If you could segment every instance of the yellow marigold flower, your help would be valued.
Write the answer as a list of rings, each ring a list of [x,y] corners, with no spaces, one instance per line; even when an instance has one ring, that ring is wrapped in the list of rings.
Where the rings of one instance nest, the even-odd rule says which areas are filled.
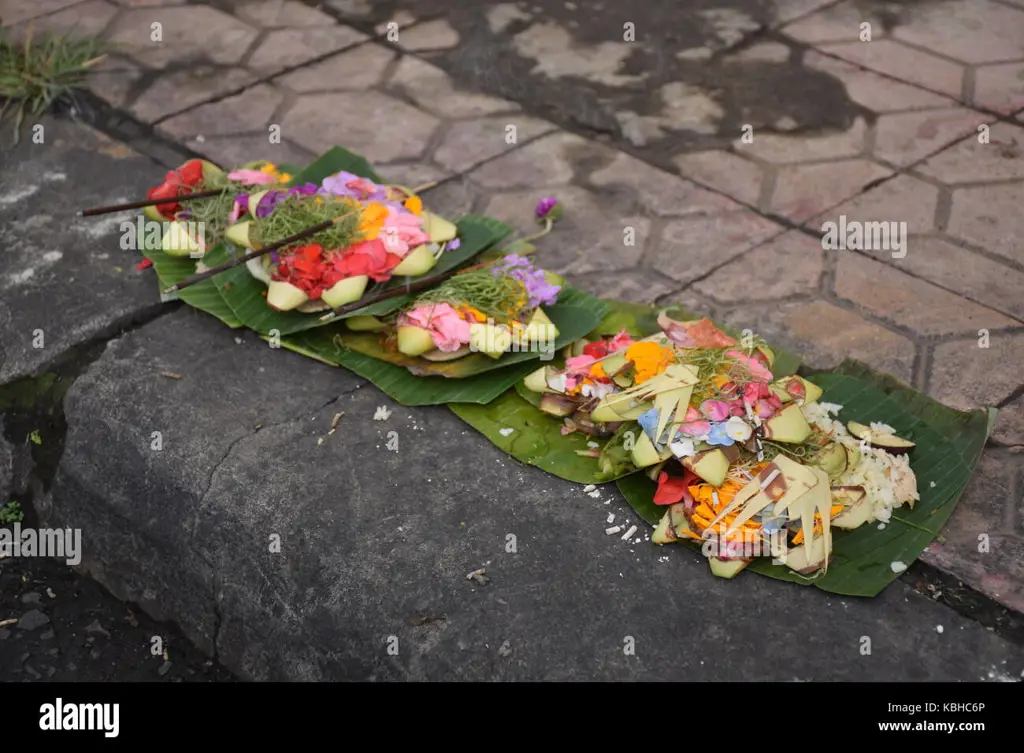
[[[360,223],[359,230],[364,239],[369,240],[373,240],[377,238],[382,228],[388,213],[387,209],[381,204],[376,202],[370,202],[363,210],[360,216]]]
[[[260,172],[266,174],[271,175],[275,175],[277,172],[277,167],[272,163],[267,162],[264,166],[260,168]]]
[[[589,371],[590,376],[597,378],[606,378],[607,375],[603,368],[603,364],[599,362],[592,365]]]
[[[404,207],[413,214],[417,216],[422,216],[423,204],[421,199],[417,196],[410,196],[404,203]]]
[[[640,384],[663,372],[675,359],[672,349],[661,346],[654,342],[636,342],[626,350],[626,359],[633,362],[636,375],[634,380],[635,384]]]
[[[279,173],[278,175],[280,183],[287,183],[292,181],[293,176],[287,173]]]

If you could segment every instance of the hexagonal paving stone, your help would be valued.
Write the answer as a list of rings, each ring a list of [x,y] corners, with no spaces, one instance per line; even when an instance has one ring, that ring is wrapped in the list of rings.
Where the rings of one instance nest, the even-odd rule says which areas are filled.
[[[967,298],[1020,320],[1024,320],[1024,273],[943,239],[931,237],[913,237],[908,240],[906,257],[894,261],[889,252],[878,252],[878,258],[889,261],[892,265],[936,284]]]
[[[794,229],[756,248],[694,284],[693,288],[699,293],[722,304],[742,304],[814,293],[818,289],[823,266],[824,253],[820,241]],[[758,271],[756,277],[751,274],[752,268]]]
[[[12,27],[34,18],[59,11],[73,5],[81,0],[8,0],[4,5],[2,14],[4,27]]]
[[[852,0],[843,1],[788,24],[781,29],[784,34],[807,44],[816,44],[830,42],[857,42],[863,44],[869,44],[886,37],[886,31],[881,14]],[[861,42],[861,23],[870,23],[871,43]]]
[[[851,128],[843,132],[815,134],[783,135],[771,134],[754,134],[752,143],[744,143],[741,138],[733,141],[733,148],[737,153],[751,156],[772,164],[786,164],[855,157],[863,155],[866,149],[865,141],[867,126],[863,118],[858,117]]]
[[[943,2],[919,4],[906,14],[905,21],[892,30],[892,37],[952,58],[973,64],[1015,60],[1024,57],[1024,11],[1013,9],[990,0],[972,0],[968,3],[947,1]]]
[[[1008,116],[1024,106],[1024,63],[1016,62],[978,67],[974,72],[974,89],[971,101],[975,106],[985,108]]]
[[[964,108],[950,108],[904,113],[881,114],[876,124],[874,153],[877,157],[899,167],[904,167],[940,150],[950,144],[977,130],[978,126],[992,120],[990,116]]]
[[[645,216],[656,217],[682,217],[742,210],[743,206],[726,197],[699,187],[695,183],[654,167],[622,152],[610,152],[615,155],[609,163],[591,172],[585,179],[591,184],[608,189],[614,201],[632,204]]]
[[[988,143],[980,143],[979,138],[967,138],[917,166],[916,171],[935,178],[948,185],[964,183],[991,182],[1014,179],[1024,179],[1024,128],[1002,123],[994,123],[988,131]]]
[[[473,179],[485,187],[502,188],[513,188],[531,186],[543,187],[564,185],[573,179],[574,165],[578,164],[580,155],[599,155],[603,158],[609,150],[572,134],[559,132],[550,134],[482,166],[473,172]]]
[[[936,107],[948,107],[955,106],[956,102],[948,97],[894,80],[844,61],[817,52],[812,49],[805,52],[803,63],[805,67],[827,73],[839,79],[845,85],[848,96],[855,102],[877,113]]]
[[[683,284],[694,281],[743,254],[751,248],[783,232],[783,227],[762,217],[749,209],[736,212],[672,220],[666,223],[647,265]]]
[[[796,222],[802,222],[861,192],[866,185],[892,174],[891,170],[868,160],[858,159],[807,165],[793,165],[779,168],[770,205],[773,211]]]
[[[805,227],[820,230],[825,222],[839,223],[841,217],[845,217],[847,222],[906,222],[908,234],[932,232],[935,227],[936,215],[939,192],[938,188],[906,174],[900,174],[831,209],[807,221]]]
[[[573,276],[573,285],[599,297],[611,298],[637,304],[653,304],[661,297],[671,292],[674,288],[672,282],[648,270],[637,269],[631,270]]]
[[[956,189],[953,194],[948,230],[950,235],[982,247],[989,251],[1019,264],[1024,264],[1024,243],[1020,243],[1024,235],[1024,214],[1020,211],[1024,203],[1024,183]]]
[[[1024,381],[1024,328],[1008,333],[988,333],[988,347],[979,347],[984,341],[979,337],[938,345],[934,351],[928,394],[947,405],[963,410],[996,405],[1009,397]]]
[[[103,0],[90,0],[51,14],[31,19],[34,34],[64,35],[73,32],[75,36],[86,36],[97,37],[101,35],[112,19],[120,11],[117,7]],[[25,37],[29,24],[28,20],[16,24],[5,17],[2,22],[8,39],[21,41]],[[38,2],[32,2],[32,6],[39,6]],[[14,18],[21,17],[15,12]],[[8,13],[5,7],[4,16]]]
[[[726,324],[739,329],[750,328],[767,340],[801,355],[809,368],[832,368],[846,358],[852,358],[911,383],[916,348],[911,341],[861,317],[855,313],[821,300],[784,303],[765,303],[727,309],[724,319]]]
[[[406,30],[400,30],[398,43],[403,49],[411,51],[446,50],[456,46],[459,42],[459,35],[446,19],[438,19],[420,24]]]
[[[268,128],[274,114],[285,97],[282,93],[269,84],[258,84],[234,96],[195,108],[161,123],[157,130],[176,138],[189,139],[199,135],[208,137],[263,131],[265,140],[270,143]]]
[[[151,123],[160,119],[231,92],[241,90],[255,80],[253,74],[241,68],[222,68],[207,66],[197,66],[161,76],[130,106],[130,111],[141,120]]]
[[[638,267],[649,244],[651,221],[627,209],[609,205],[605,198],[577,186],[566,186],[553,192],[566,209],[550,235],[537,242],[545,267],[565,274],[577,275],[597,272],[634,269]],[[483,208],[483,213],[496,218],[525,233],[537,232],[533,214],[538,200],[543,194],[536,188],[495,194]],[[470,173],[470,180],[477,179],[476,173]]]
[[[713,150],[677,156],[672,159],[682,175],[722,192],[744,203],[754,206],[759,205],[764,179],[764,171],[758,164],[726,151]]]
[[[1017,326],[1017,322],[996,312],[899,271],[895,266],[869,259],[853,251],[833,251],[838,260],[833,291],[837,296],[852,302],[876,318],[923,336],[940,336],[975,333],[982,328],[994,329]]]
[[[894,41],[879,40],[868,43],[856,42],[819,45],[820,50],[848,61],[924,88],[944,94],[959,100],[963,91],[964,67],[919,50],[913,49]]]
[[[455,172],[466,170],[477,164],[508,151],[516,149],[519,143],[532,139],[555,129],[552,124],[529,116],[517,114],[455,122],[444,131],[443,140],[433,153],[433,158],[436,163]],[[515,143],[507,143],[509,125],[515,126]]]
[[[406,54],[401,60],[387,86],[397,89],[423,109],[448,119],[477,117],[504,112],[515,112],[521,109],[519,105],[513,102],[458,88],[447,73],[441,69]]]
[[[123,11],[115,20],[109,32],[108,41],[119,46],[122,51],[147,67],[163,69],[173,62],[204,60],[226,65],[237,63],[248,50],[258,34],[255,30],[232,16],[208,6],[162,7],[157,14],[151,9],[140,8]],[[159,23],[160,41],[153,40],[153,23]]]
[[[261,75],[267,75],[308,62],[366,40],[365,35],[349,27],[335,24],[314,27],[279,29],[270,31],[248,59],[247,66]]]
[[[310,163],[317,156],[284,140],[277,143],[271,143],[266,135],[235,135],[205,138],[201,141],[184,141],[194,151],[203,155],[211,161],[226,168],[235,167],[257,159],[264,159],[277,164],[290,164],[304,166]]]
[[[328,26],[336,24],[334,19],[327,15],[296,0],[235,0],[234,11],[238,17],[257,28]]]
[[[333,93],[301,96],[282,119],[282,136],[317,154],[321,153],[336,145],[342,145],[363,156],[373,163],[419,158],[424,151],[438,124],[437,119],[391,97],[373,91],[358,93]]]
[[[143,71],[139,66],[127,59],[109,55],[106,59],[93,68],[87,78],[87,82],[90,90],[115,107],[123,107],[126,103],[134,84],[141,76]]]
[[[281,84],[294,91],[302,93],[318,91],[333,91],[354,90],[359,91],[375,87],[381,80],[388,66],[397,53],[377,44],[365,44],[351,50],[334,55],[320,62],[305,66],[275,79],[275,84]]]

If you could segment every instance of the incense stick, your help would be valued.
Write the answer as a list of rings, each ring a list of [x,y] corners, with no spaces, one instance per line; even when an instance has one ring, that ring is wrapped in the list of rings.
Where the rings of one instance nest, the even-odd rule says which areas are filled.
[[[208,198],[222,194],[225,189],[218,189],[187,194],[174,197],[167,197],[159,199],[151,199],[78,211],[76,216],[83,217],[93,216],[163,204],[172,204],[195,199]]]

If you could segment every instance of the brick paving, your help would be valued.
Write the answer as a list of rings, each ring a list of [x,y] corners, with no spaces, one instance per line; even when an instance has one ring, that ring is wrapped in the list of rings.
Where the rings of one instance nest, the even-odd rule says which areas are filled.
[[[702,13],[706,39],[682,43],[669,55],[687,76],[704,65],[733,96],[745,91],[744,75],[802,75],[841,97],[845,118],[813,125],[778,115],[743,139],[743,123],[761,124],[760,111],[798,93],[768,84],[749,107],[715,100],[717,89],[693,82],[662,82],[647,111],[617,114],[623,144],[570,126],[535,104],[511,67],[488,63],[463,9],[389,3],[391,25],[363,0],[333,0],[316,7],[291,0],[200,4],[154,0],[7,0],[4,22],[20,34],[31,19],[40,30],[96,34],[115,45],[111,59],[91,77],[93,92],[164,136],[223,163],[260,157],[298,163],[337,143],[366,155],[393,181],[448,179],[431,198],[444,212],[480,211],[528,231],[530,207],[540,195],[559,195],[567,216],[541,250],[544,263],[597,293],[642,302],[677,302],[758,332],[802,354],[811,366],[829,366],[849,355],[884,370],[954,407],[1000,406],[1000,417],[978,472],[940,540],[923,558],[1017,610],[1024,610],[1024,245],[1024,7],[1022,0],[944,0],[903,6],[894,22],[892,4],[841,0],[776,0],[767,19],[754,22],[732,6]],[[529,75],[609,94],[599,101],[617,103],[645,80],[621,48],[622,18],[600,40],[576,37],[580,21],[559,19],[576,4],[544,3],[545,16],[526,4],[488,3],[479,32],[511,37]],[[886,249],[823,251],[821,226],[841,219],[863,222],[906,222],[909,234],[902,257]],[[500,85],[469,88],[446,67],[475,65],[477,80],[500,79]],[[600,130],[603,109],[586,99],[572,118]],[[280,125],[281,143],[268,143],[267,129]],[[991,551],[977,552],[982,533],[992,537]],[[162,41],[152,41],[153,23],[161,23]]]

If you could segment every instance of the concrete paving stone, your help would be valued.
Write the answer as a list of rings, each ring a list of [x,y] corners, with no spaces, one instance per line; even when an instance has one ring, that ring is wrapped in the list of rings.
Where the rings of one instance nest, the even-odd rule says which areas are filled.
[[[764,178],[763,168],[757,164],[740,156],[721,150],[710,150],[673,157],[673,161],[682,175],[722,192],[735,199],[749,205],[758,206]]]
[[[838,250],[829,252],[837,257],[834,286],[834,292],[839,298],[848,300],[877,318],[926,337],[976,334],[982,328],[995,329],[1019,326],[1018,322],[994,311],[904,273],[897,268],[899,264],[884,264],[853,251]]]
[[[981,304],[1024,322],[1024,273],[1001,263],[937,237],[912,237],[908,240],[906,257],[896,260],[891,257],[891,252],[883,251],[873,252],[874,256],[918,277],[923,278]]]
[[[433,153],[433,160],[438,164],[454,172],[464,171],[479,163],[515,149],[523,142],[555,130],[554,126],[546,121],[520,114],[506,114],[506,115],[454,122],[445,129],[441,141]],[[507,143],[510,138],[515,138],[514,143]],[[514,127],[514,133],[508,129]]]
[[[800,295],[817,293],[822,272],[824,255],[821,242],[799,231],[792,230],[757,247],[692,286],[697,292],[721,304],[739,304],[780,299]]]
[[[740,154],[746,154],[772,164],[800,163],[858,157],[865,154],[866,146],[867,125],[863,118],[858,117],[850,129],[840,132],[788,135],[754,132],[752,143],[744,143],[742,138],[733,141],[733,149]]]
[[[862,192],[868,184],[892,174],[891,170],[876,163],[862,159],[856,159],[805,165],[789,165],[778,168],[774,190],[770,203],[771,211],[797,222],[802,222]]]
[[[22,23],[72,6],[82,0],[6,0],[2,12],[3,23],[5,27],[12,27]]]
[[[631,269],[622,271],[600,272],[573,276],[573,285],[582,289],[596,296],[611,298],[637,304],[652,304],[659,298],[675,290],[676,284],[651,270],[639,269]]]
[[[416,24],[417,20],[417,16],[409,10],[403,8],[393,12],[387,20],[382,21],[374,27],[374,34],[387,38],[389,42],[394,42],[387,36],[396,34],[400,37],[403,30]]]
[[[935,227],[939,188],[903,173],[884,182],[806,222],[805,226],[820,232],[826,222],[840,223],[840,217],[845,217],[847,222],[907,222],[907,234],[920,234],[932,232]],[[889,251],[881,249],[887,257]]]
[[[1019,179],[1024,179],[1024,128],[1002,123],[995,123],[989,128],[987,143],[981,143],[982,133],[976,138],[966,138],[915,167],[916,171],[939,180],[951,186],[963,183],[980,183]]]
[[[0,152],[0,173],[4,178],[0,196],[0,243],[5,250],[5,272],[0,278],[0,329],[5,333],[0,351],[0,384],[34,373],[72,347],[119,328],[160,307],[152,271],[135,271],[134,266],[141,258],[137,251],[121,250],[122,223],[136,220],[130,213],[72,220],[67,205],[69,187],[78,187],[73,195],[85,205],[73,209],[123,202],[144,196],[145,190],[160,181],[166,170],[85,126],[44,117],[44,144],[23,143],[17,150]]]
[[[1016,612],[1024,611],[1024,540],[1015,535],[1008,521],[1015,497],[1021,492],[1015,489],[1014,473],[1021,461],[1004,450],[988,448],[984,453],[964,493],[942,532],[943,541],[933,541],[921,557],[923,561],[953,575],[963,582]]]
[[[784,26],[781,30],[783,34],[808,44],[817,44],[831,42],[855,42],[866,45],[873,44],[887,36],[886,27],[879,9],[864,6],[852,0],[844,0],[825,7]],[[861,41],[862,32],[861,23],[870,23],[870,41]]]
[[[792,50],[787,45],[777,42],[764,42],[755,44],[727,56],[724,61],[754,62],[783,63],[789,60]]]
[[[573,134],[560,131],[543,137],[484,165],[473,172],[473,180],[488,188],[513,188],[529,186],[559,186],[568,184],[574,177],[574,165],[579,164],[584,155],[607,159],[609,150]]]
[[[396,55],[394,51],[377,44],[365,44],[352,49],[332,56],[320,62],[308,65],[276,78],[273,83],[284,86],[296,92],[303,93],[318,91],[360,90],[371,89],[380,83],[388,67]]]
[[[325,0],[324,5],[344,15],[360,20],[371,14],[372,10],[371,0]]]
[[[364,156],[372,163],[383,163],[402,160],[419,159],[439,124],[437,119],[392,97],[373,91],[356,93],[342,92],[300,96],[282,119],[282,135],[311,151],[319,154],[338,144]]]
[[[375,170],[387,183],[413,188],[435,181],[439,181],[448,177],[450,173],[436,166],[421,162],[412,162],[410,163],[396,163],[385,165],[374,165]],[[429,195],[424,195],[424,200],[429,207],[430,201]]]
[[[876,113],[954,106],[956,102],[948,97],[894,80],[839,59],[822,54],[809,48],[804,54],[803,63],[805,67],[827,73],[841,80],[850,99]]]
[[[219,661],[246,680],[601,680],[876,679],[883,660],[887,678],[979,680],[995,666],[1015,674],[1024,668],[1024,651],[897,582],[874,600],[843,600],[843,620],[835,620],[835,597],[763,578],[715,579],[696,552],[611,541],[602,533],[609,508],[630,519],[633,515],[610,487],[614,508],[583,496],[579,486],[515,463],[443,407],[402,409],[348,375],[246,336],[243,346],[213,320],[182,311],[145,327],[112,345],[73,387],[66,401],[67,437],[46,520],[82,529],[86,558],[100,582],[118,584],[123,597],[169,613],[207,651],[215,641]],[[634,636],[638,646],[669,646],[696,634],[746,647],[714,663],[683,653],[677,662],[637,662],[621,650],[624,635]],[[750,603],[770,603],[778,615],[800,615],[796,621],[747,618]],[[226,373],[247,375],[243,389],[209,390]],[[870,663],[856,651],[864,634],[871,634],[875,651]],[[346,431],[324,437],[337,411],[344,411]],[[483,565],[491,581],[482,588],[465,577]],[[438,464],[433,437],[441,437],[452,462]],[[371,419],[380,404],[394,410],[386,424]],[[929,629],[940,622],[958,637],[953,643]],[[501,662],[497,647],[508,641],[515,659]],[[163,430],[163,450],[151,451],[151,433]],[[399,453],[385,449],[389,431],[397,431]],[[155,378],[163,369],[185,374],[181,381]],[[588,572],[586,589],[564,574]],[[517,554],[504,553],[510,532],[517,537]],[[768,654],[774,661],[755,665],[744,657]],[[398,640],[398,656],[388,655],[388,636]],[[832,625],[827,640],[816,639],[824,623]],[[282,384],[303,384],[303,390],[281,390]]]
[[[158,127],[159,131],[180,140],[193,139],[197,136],[225,136],[264,130],[268,143],[273,116],[284,100],[284,96],[278,89],[268,84],[257,84],[236,95],[198,107],[162,122]]]
[[[749,210],[713,215],[714,216],[677,219],[665,223],[648,265],[682,284],[687,284],[734,259],[753,247],[783,232],[783,227]]]
[[[1002,333],[987,333],[987,347],[982,347],[985,343],[984,337],[976,334],[973,338],[941,344],[934,350],[928,394],[946,405],[962,410],[968,410],[997,405],[1011,396],[1024,382],[1024,329]]]
[[[255,28],[306,27],[316,26],[332,26],[336,23],[329,15],[295,0],[234,0],[232,8],[235,15]]]
[[[688,287],[667,297],[658,304],[664,307],[680,306],[697,315],[710,317],[716,321],[720,319],[719,307],[712,301],[698,293],[693,287]]]
[[[182,5],[186,4],[189,0],[110,0],[115,4],[123,7],[136,8],[142,7],[147,8],[167,6]]]
[[[517,112],[522,109],[514,102],[478,93],[458,87],[449,75],[441,69],[407,54],[401,59],[387,84],[410,99],[419,107],[440,117],[448,119],[473,118],[505,112]]]
[[[834,43],[817,45],[819,49],[826,53],[917,86],[941,93],[959,101],[963,93],[964,68],[960,65],[920,50],[914,49],[894,41],[882,39],[868,43],[858,42]]]
[[[892,37],[966,63],[977,64],[1024,59],[1024,10],[1015,9],[991,0],[973,0],[969,3],[945,0],[941,2],[919,4],[908,13],[904,23],[899,24],[892,30]]]
[[[3,26],[8,39],[20,41],[24,39],[30,24],[35,40],[47,35],[56,36],[71,35],[77,37],[97,37],[101,35],[112,19],[120,11],[117,7],[103,0],[91,0],[87,2],[81,2],[54,13],[25,20],[15,25],[3,17]]]
[[[625,206],[610,206],[604,197],[577,186],[567,186],[548,191],[540,187],[494,194],[483,208],[483,213],[505,222],[523,234],[533,234],[538,231],[534,211],[539,199],[546,195],[557,196],[565,212],[549,235],[536,242],[543,267],[574,276],[594,272],[620,270],[638,267],[651,239],[651,220]],[[478,182],[478,176],[475,171],[469,177]]]
[[[902,113],[881,114],[876,123],[874,152],[876,157],[898,167],[905,167],[934,153],[972,133],[977,133],[979,126],[990,121],[991,116],[964,108],[951,108]]]
[[[781,303],[776,302],[734,307],[727,310],[724,316],[725,323],[736,328],[749,327],[769,341],[801,355],[805,364],[812,369],[832,368],[847,358],[858,360],[880,371],[891,374],[909,385],[912,379],[915,347],[910,340],[863,318],[855,313],[822,300]]]
[[[143,74],[143,69],[127,58],[123,58],[111,55],[93,68],[87,78],[87,83],[90,90],[111,105],[120,108],[125,106],[136,82]]]
[[[974,106],[997,112],[1004,115],[1009,115],[1024,107],[1024,63],[1017,62],[977,67],[974,71],[974,88],[971,102]]]
[[[200,65],[160,76],[129,106],[129,111],[143,122],[152,123],[231,93],[243,90],[257,80],[251,72],[241,68],[225,68]]]
[[[469,213],[479,212],[479,208],[487,201],[486,195],[471,181],[465,176],[451,178],[421,195],[427,210],[453,221]],[[401,185],[412,188],[432,180],[429,176],[437,174],[436,168],[423,166],[416,169],[411,166],[397,167],[378,168],[382,177],[395,181]],[[538,226],[534,225],[531,231],[535,233]],[[403,180],[399,180],[403,175],[408,176]]]
[[[399,33],[398,45],[408,51],[416,52],[436,50],[446,50],[459,45],[459,34],[446,19],[436,19],[415,26],[409,29],[402,29]]]
[[[349,27],[335,24],[309,27],[280,29],[271,30],[255,49],[247,61],[247,67],[262,76],[270,75],[289,68],[295,67],[364,41],[369,37]]]
[[[1000,444],[1020,448],[1024,447],[1024,396],[1021,396],[1000,408],[991,439]],[[1023,521],[1024,516],[1020,516]]]
[[[206,137],[201,141],[181,139],[182,143],[186,143],[194,152],[201,154],[214,163],[226,167],[235,167],[257,159],[264,159],[277,164],[307,165],[318,156],[291,143],[284,139],[277,143],[272,143],[265,133],[243,135],[237,134],[228,136]]]
[[[834,0],[773,0],[772,5],[773,15],[775,19],[775,25],[788,22],[811,13],[816,10],[824,6],[831,4]]]
[[[224,12],[208,6],[183,6],[185,7],[138,8],[124,11],[116,18],[108,31],[107,41],[117,45],[119,50],[150,68],[163,69],[172,64],[189,64],[199,61],[211,62],[222,65],[238,64],[258,35],[256,30]],[[159,42],[153,38],[159,30]],[[153,23],[160,23],[158,29],[153,28]]]
[[[613,156],[610,162],[586,175],[586,181],[608,193],[610,200],[634,203],[641,214],[652,217],[682,217],[742,210],[743,206],[724,196],[705,189],[690,181],[650,165],[622,152],[612,152]]]
[[[948,230],[950,235],[976,245],[1019,265],[1024,264],[1024,245],[1019,241],[1024,235],[1024,216],[1020,211],[1024,197],[1024,183],[1008,184],[956,189],[953,193]]]

